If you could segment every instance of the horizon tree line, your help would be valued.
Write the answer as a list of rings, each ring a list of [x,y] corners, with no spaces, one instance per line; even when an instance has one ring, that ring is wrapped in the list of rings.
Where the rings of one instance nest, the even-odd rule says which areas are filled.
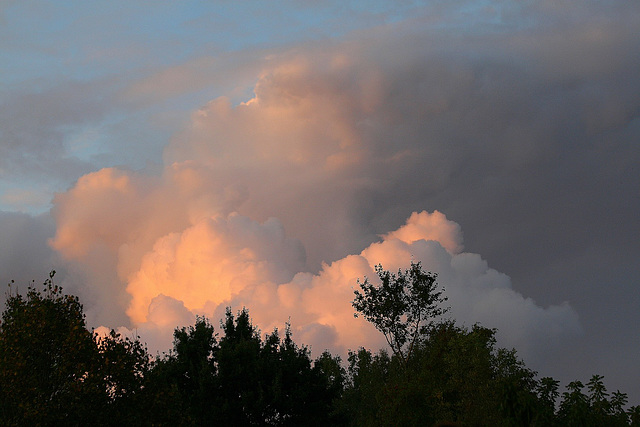
[[[313,360],[308,347],[294,343],[290,324],[262,336],[245,307],[234,314],[228,307],[218,333],[206,317],[198,317],[193,325],[174,329],[173,349],[153,359],[139,338],[124,337],[114,331],[102,337],[87,328],[82,304],[77,296],[67,295],[54,281],[54,270],[39,289],[32,283],[25,295],[9,293],[0,323],[0,425],[71,426],[213,426],[217,425],[260,426],[443,426],[447,425],[474,426],[640,426],[640,406],[627,407],[627,395],[619,391],[608,392],[601,375],[593,375],[586,384],[576,380],[568,384],[561,395],[558,381],[550,377],[537,378],[537,373],[526,367],[514,349],[498,348],[495,337],[496,330],[477,325],[467,329],[441,317],[446,313],[444,289],[437,287],[437,275],[423,270],[421,264],[412,262],[409,269],[391,272],[378,265],[375,270],[379,280],[359,279],[359,290],[354,291],[354,316],[362,316],[384,335],[390,349],[373,352],[362,347],[349,351],[347,361],[326,351]]]

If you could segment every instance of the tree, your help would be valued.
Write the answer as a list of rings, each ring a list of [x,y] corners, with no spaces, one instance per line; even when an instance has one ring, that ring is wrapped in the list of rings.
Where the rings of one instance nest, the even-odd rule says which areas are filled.
[[[383,269],[382,265],[376,265],[375,270],[380,281],[379,285],[372,284],[366,276],[364,281],[358,283],[362,291],[354,290],[355,298],[352,303],[356,311],[355,316],[361,315],[383,333],[387,342],[395,355],[401,359],[406,366],[416,344],[422,338],[426,336],[435,319],[447,312],[448,308],[442,308],[441,304],[447,299],[443,294],[442,290],[438,289],[436,281],[437,275],[423,271],[420,262],[416,263],[412,262],[410,268],[404,271],[400,270],[395,274]]]
[[[170,425],[209,425],[215,423],[215,413],[212,409],[217,394],[216,373],[216,354],[218,349],[216,335],[213,327],[205,317],[198,317],[193,326],[174,329],[173,350],[158,359],[154,362],[146,380],[146,398],[152,409],[150,414],[151,424]]]
[[[571,381],[567,386],[567,390],[563,394],[563,398],[559,408],[558,415],[559,420],[563,425],[570,426],[586,426],[589,422],[589,399],[582,391],[585,385],[580,381]]]
[[[263,398],[263,416],[267,424],[288,426],[307,425],[327,425],[330,417],[331,405],[334,397],[333,390],[340,378],[331,378],[331,369],[336,374],[335,368],[329,359],[322,359],[317,368],[312,365],[309,349],[304,346],[297,346],[293,340],[290,324],[286,323],[284,338],[280,337],[277,329],[267,336],[263,343],[259,363],[262,383],[264,390],[260,393]]]
[[[543,411],[537,393],[538,383],[535,379],[536,372],[527,368],[522,361],[517,358],[515,349],[508,350],[501,348],[497,350],[493,363],[497,374],[499,389],[499,406],[505,420],[504,425],[523,426],[531,425],[536,415]]]
[[[264,425],[285,426],[334,424],[333,403],[340,396],[344,379],[339,360],[325,353],[313,365],[308,348],[295,345],[289,324],[282,339],[276,328],[263,340],[257,328],[253,326],[247,310],[243,309],[235,315],[227,308],[225,321],[220,323],[224,334],[218,341],[213,328],[205,318],[198,318],[194,326],[174,330],[174,350],[154,363],[146,384],[149,405],[153,408],[150,415],[151,425]]]
[[[296,345],[292,337],[290,326],[286,326],[284,338],[280,337],[277,328],[262,341],[259,331],[252,324],[247,310],[241,310],[235,318],[228,308],[225,321],[222,326],[225,334],[220,340],[217,356],[220,397],[218,407],[223,409],[219,419],[234,425],[272,425],[285,426],[308,425],[327,425],[331,417],[330,409],[337,392],[335,388],[340,382],[339,374],[332,362],[325,357],[321,359],[316,369],[312,364],[308,348]]]
[[[97,363],[97,346],[91,333],[86,328],[83,308],[77,297],[63,294],[62,289],[53,283],[54,270],[44,284],[43,290],[37,290],[34,284],[28,287],[26,297],[19,294],[9,295],[0,325],[0,423],[4,425],[48,425],[55,424],[78,425],[88,419],[90,413],[99,408],[105,400],[105,390],[96,385],[95,367]]]
[[[581,381],[574,381],[569,383],[563,397],[558,413],[558,419],[561,425],[576,426],[621,426],[634,425],[634,406],[628,412],[623,409],[627,403],[627,395],[618,391],[611,393],[610,399],[601,375],[593,375],[586,386],[589,395],[584,394],[582,390],[585,386]]]
[[[387,391],[395,387],[389,385],[391,359],[384,349],[374,355],[367,349],[361,348],[356,352],[350,350],[348,358],[348,381],[339,408],[345,415],[352,425],[363,426],[385,425],[381,421],[387,407],[396,405],[397,401],[389,402],[387,398],[395,396]]]
[[[530,425],[537,412],[537,402],[535,373],[525,367],[523,362],[516,357],[514,351],[497,348],[494,330],[476,325],[469,330],[455,325],[451,320],[434,325],[428,336],[417,344],[407,366],[396,355],[389,357],[384,350],[374,355],[370,351],[363,349],[349,354],[349,381],[344,392],[342,406],[354,425],[399,426],[434,425],[441,423],[459,423],[463,425]]]
[[[624,406],[627,404],[628,398],[626,393],[623,393],[618,390],[618,391],[612,393],[612,397],[610,403],[610,407],[612,420],[611,425],[620,425],[624,426],[629,425],[629,414],[624,410]]]
[[[557,398],[559,397],[559,382],[551,377],[543,377],[538,382],[536,389],[539,401],[539,409],[536,420],[539,425],[552,426],[555,420],[555,410]]]
[[[627,412],[628,418],[631,426],[635,427],[640,426],[640,405],[636,405],[629,408]]]
[[[445,421],[459,422],[465,425],[526,425],[531,413],[532,402],[535,398],[533,391],[535,384],[534,373],[525,367],[523,362],[516,357],[515,351],[496,347],[495,330],[476,325],[469,329],[455,325],[454,321],[445,321],[434,326],[428,338],[417,347],[413,362],[410,365],[409,388],[414,396],[414,407],[423,407],[422,419],[430,419],[432,423]],[[423,399],[419,406],[417,399]],[[407,411],[415,410],[408,406]]]
[[[608,393],[604,384],[603,379],[604,377],[600,375],[593,375],[590,380],[586,385],[589,393],[588,401],[590,406],[591,418],[599,424],[604,423],[609,413],[609,409]]]
[[[340,356],[333,356],[327,349],[314,361],[313,370],[319,378],[317,389],[314,393],[316,402],[320,406],[316,408],[323,416],[318,419],[318,425],[327,420],[324,425],[342,425],[346,423],[347,416],[340,406],[340,401],[342,397],[347,379],[346,372],[342,364]]]
[[[194,326],[174,330],[174,353],[179,370],[178,385],[183,397],[187,402],[190,416],[200,424],[208,424],[213,422],[210,406],[215,396],[215,386],[217,341],[213,326],[203,317],[198,317]]]
[[[87,329],[82,305],[77,297],[64,294],[62,288],[53,283],[53,270],[40,290],[34,285],[28,286],[26,296],[17,293],[9,295],[0,325],[0,425],[129,425],[142,424],[140,406],[144,378],[148,370],[149,358],[146,348],[137,339],[123,338],[114,331],[100,338]]]
[[[220,339],[219,348],[217,352],[219,393],[217,405],[221,413],[220,420],[231,425],[247,425],[259,423],[262,417],[260,409],[261,404],[260,387],[258,381],[260,375],[258,358],[260,354],[261,340],[259,332],[252,324],[247,310],[241,310],[236,318],[228,307],[226,314],[226,318],[222,326],[225,335]]]
[[[105,401],[99,413],[93,415],[92,424],[113,425],[143,425],[147,415],[141,408],[146,406],[144,390],[144,382],[150,368],[150,358],[146,347],[139,341],[139,337],[132,338],[124,337],[112,330],[106,336],[94,336],[97,346],[97,362],[90,377],[99,389],[105,391]]]

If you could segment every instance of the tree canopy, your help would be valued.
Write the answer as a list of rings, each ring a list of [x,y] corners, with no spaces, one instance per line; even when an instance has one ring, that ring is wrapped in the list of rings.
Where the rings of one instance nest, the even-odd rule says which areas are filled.
[[[146,350],[138,340],[124,339],[114,332],[99,338],[87,329],[82,305],[76,296],[64,294],[62,289],[53,282],[55,272],[51,272],[40,290],[34,283],[28,287],[26,295],[9,294],[0,324],[0,420],[2,425],[83,425],[89,420],[94,420],[98,423],[109,424],[125,418],[130,419],[136,411],[134,403],[147,370],[149,360]]]
[[[640,406],[627,407],[627,394],[607,391],[602,375],[593,375],[588,382],[572,381],[561,394],[558,381],[548,377],[540,378],[519,359],[515,350],[497,347],[494,330],[478,325],[466,329],[449,320],[436,318],[445,312],[439,305],[446,299],[435,283],[435,275],[423,272],[419,264],[413,264],[410,269],[395,275],[378,268],[380,287],[372,285],[365,279],[353,305],[388,336],[392,353],[361,348],[349,352],[346,362],[326,351],[314,360],[308,347],[294,343],[291,326],[262,335],[245,308],[234,314],[229,307],[218,331],[205,317],[198,317],[194,325],[175,329],[173,348],[161,356],[152,359],[138,337],[123,337],[114,331],[101,336],[87,329],[83,309],[77,297],[65,294],[53,281],[53,271],[41,288],[31,284],[24,295],[9,293],[0,324],[0,425],[193,426],[228,424],[286,426],[314,425],[375,426],[484,425],[519,426],[640,426]],[[409,299],[413,296],[426,304],[421,308]],[[394,327],[390,319],[404,324]]]

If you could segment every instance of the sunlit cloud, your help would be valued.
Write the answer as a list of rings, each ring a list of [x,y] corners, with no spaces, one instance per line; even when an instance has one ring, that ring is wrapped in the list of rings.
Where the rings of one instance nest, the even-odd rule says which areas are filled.
[[[287,243],[280,225],[274,220],[261,225],[235,214],[226,219],[212,219],[176,235],[161,239],[130,282],[127,290],[132,296],[129,313],[139,331],[164,331],[165,338],[171,337],[165,329],[191,319],[188,313],[221,318],[226,307],[249,308],[254,321],[266,331],[289,320],[302,341],[317,352],[327,349],[342,354],[360,344],[376,350],[384,345],[382,335],[361,319],[355,319],[351,304],[358,279],[375,278],[374,266],[379,263],[392,271],[408,267],[410,261],[421,261],[426,269],[438,272],[439,282],[444,288],[455,319],[467,325],[478,323],[497,328],[501,345],[519,348],[524,357],[534,359],[554,350],[560,340],[580,334],[581,328],[575,311],[567,304],[543,308],[513,290],[509,277],[492,269],[476,254],[448,251],[421,225],[441,223],[443,227],[439,232],[442,242],[461,241],[459,226],[438,213],[413,213],[405,226],[372,244],[361,253],[327,264],[316,274],[300,272],[295,275],[281,257],[288,252],[299,257],[300,246],[287,244],[294,251],[281,249]],[[290,267],[301,266],[299,258]],[[404,234],[404,240],[397,239],[394,235]],[[408,238],[407,230],[413,230]]]

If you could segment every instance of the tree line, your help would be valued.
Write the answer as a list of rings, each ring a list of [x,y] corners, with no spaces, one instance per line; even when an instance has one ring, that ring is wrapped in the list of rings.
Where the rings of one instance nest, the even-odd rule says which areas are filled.
[[[410,268],[393,273],[377,266],[378,282],[364,278],[354,296],[355,316],[362,316],[384,334],[390,349],[374,352],[363,347],[349,352],[347,361],[326,351],[313,360],[308,347],[294,343],[290,325],[262,336],[245,308],[235,313],[228,308],[218,333],[206,317],[197,318],[194,325],[175,329],[172,350],[153,358],[139,338],[124,337],[113,331],[101,337],[87,328],[82,304],[76,296],[66,294],[53,281],[54,271],[41,287],[30,285],[25,295],[9,293],[0,324],[0,425],[71,426],[213,426],[218,425],[255,426],[454,426],[615,426],[640,425],[640,406],[627,407],[627,394],[607,391],[602,376],[594,375],[587,383],[572,381],[561,395],[558,381],[548,377],[540,378],[517,357],[516,351],[497,347],[494,330],[478,325],[468,329],[443,318],[445,297],[436,280],[436,275],[423,270],[420,263],[412,263]]]

